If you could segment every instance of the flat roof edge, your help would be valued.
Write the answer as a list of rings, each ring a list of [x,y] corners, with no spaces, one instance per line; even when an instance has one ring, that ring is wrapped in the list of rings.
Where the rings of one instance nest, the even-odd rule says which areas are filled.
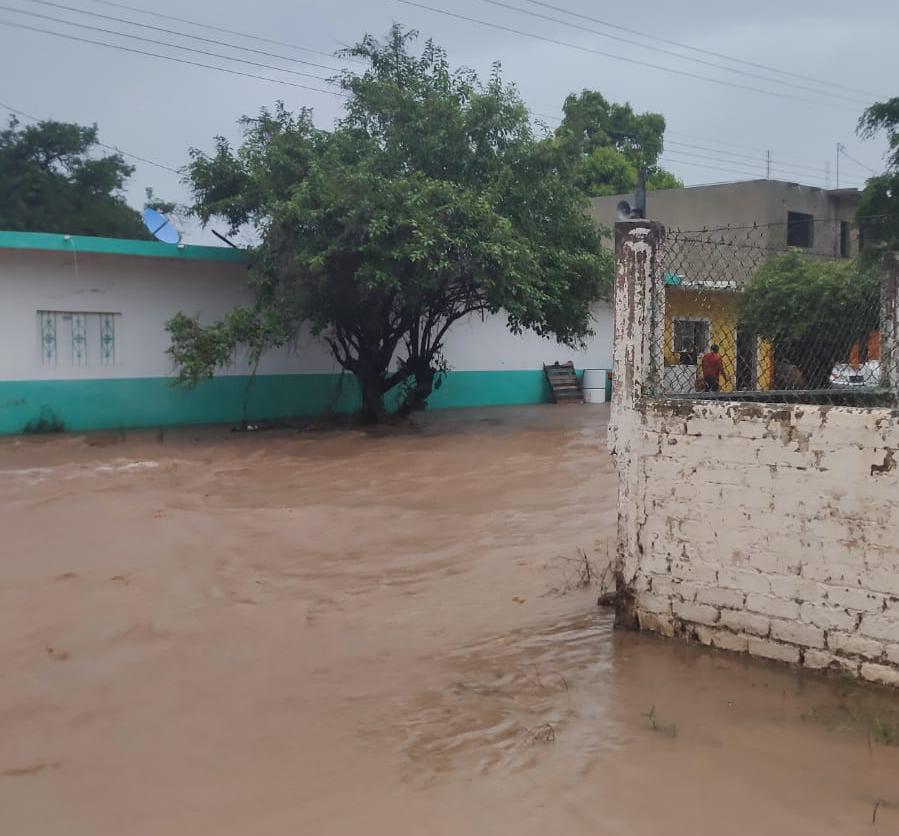
[[[162,242],[51,233],[12,231],[0,230],[0,249],[106,254],[111,255],[236,263],[248,263],[249,255],[246,250],[214,246],[166,244]]]

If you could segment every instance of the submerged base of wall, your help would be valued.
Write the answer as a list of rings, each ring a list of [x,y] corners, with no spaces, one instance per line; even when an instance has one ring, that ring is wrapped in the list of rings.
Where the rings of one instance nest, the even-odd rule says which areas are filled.
[[[194,424],[231,423],[308,417],[330,412],[348,413],[360,408],[361,401],[354,377],[334,373],[291,375],[225,376],[205,381],[190,391],[173,385],[171,378],[136,378],[89,380],[0,381],[0,435],[52,429],[89,430]],[[548,403],[551,395],[542,370],[518,370],[510,371],[451,371],[428,401],[431,408],[445,408]]]
[[[833,670],[875,682],[899,686],[899,413],[892,410],[800,405],[646,400],[624,415],[613,415],[620,482],[618,588],[629,595],[620,619],[628,626],[820,670]]]

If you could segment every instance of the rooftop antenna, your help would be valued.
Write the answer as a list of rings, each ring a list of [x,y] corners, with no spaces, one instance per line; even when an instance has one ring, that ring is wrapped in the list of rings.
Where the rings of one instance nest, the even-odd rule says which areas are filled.
[[[154,238],[164,243],[171,244],[179,244],[181,239],[181,235],[163,214],[156,210],[151,208],[145,208],[142,214],[143,222]]]

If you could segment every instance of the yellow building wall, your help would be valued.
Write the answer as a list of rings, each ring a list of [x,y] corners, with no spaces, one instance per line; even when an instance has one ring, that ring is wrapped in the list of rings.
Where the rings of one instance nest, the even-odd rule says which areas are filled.
[[[710,343],[718,344],[727,380],[722,382],[721,391],[733,391],[736,375],[738,303],[738,294],[732,291],[710,290],[699,291],[667,286],[666,292],[665,341],[665,365],[678,365],[678,357],[673,350],[673,333],[672,320],[679,318],[704,319],[709,321]],[[760,341],[757,349],[756,388],[760,390],[770,389],[773,377],[773,348],[770,343]]]

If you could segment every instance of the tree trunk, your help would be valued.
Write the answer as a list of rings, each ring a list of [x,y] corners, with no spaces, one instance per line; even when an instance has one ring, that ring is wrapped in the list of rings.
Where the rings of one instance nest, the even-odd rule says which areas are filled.
[[[387,412],[384,404],[385,370],[380,370],[372,364],[362,364],[359,370],[354,372],[359,386],[362,400],[361,417],[365,423],[378,423],[384,421],[387,416]]]
[[[413,381],[407,388],[403,402],[399,408],[399,414],[404,416],[425,408],[428,398],[433,391],[437,371],[426,361],[420,361],[412,371]]]

